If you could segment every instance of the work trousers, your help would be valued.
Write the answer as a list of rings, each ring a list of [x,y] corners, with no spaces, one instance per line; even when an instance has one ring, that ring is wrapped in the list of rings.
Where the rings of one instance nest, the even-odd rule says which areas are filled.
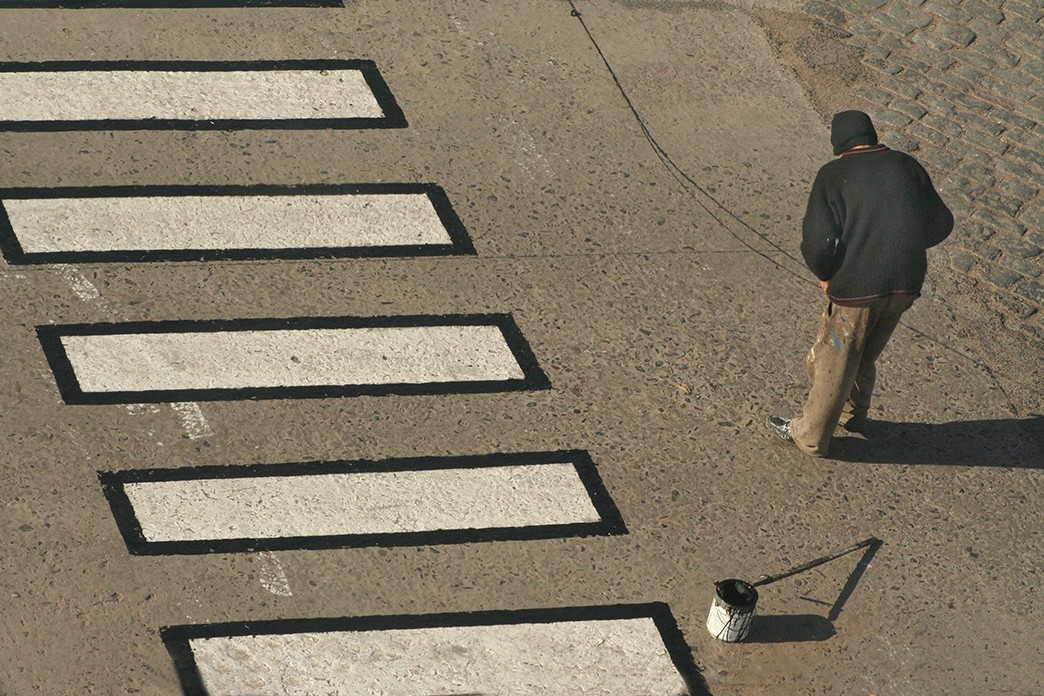
[[[792,421],[791,430],[794,441],[806,453],[816,456],[825,456],[835,427],[839,424],[850,429],[856,429],[867,417],[876,376],[875,364],[903,314],[914,302],[914,295],[891,295],[862,306],[843,306],[830,303],[823,314],[816,340],[806,356],[805,365],[812,386],[801,415]]]

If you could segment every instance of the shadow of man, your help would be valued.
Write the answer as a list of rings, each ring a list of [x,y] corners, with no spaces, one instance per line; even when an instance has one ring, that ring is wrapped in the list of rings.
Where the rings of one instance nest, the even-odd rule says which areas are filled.
[[[869,421],[863,432],[864,437],[835,437],[829,455],[831,459],[850,462],[890,464],[1000,467],[1044,469],[1044,415],[1034,415],[1025,419],[1009,419],[962,421],[938,424]]]

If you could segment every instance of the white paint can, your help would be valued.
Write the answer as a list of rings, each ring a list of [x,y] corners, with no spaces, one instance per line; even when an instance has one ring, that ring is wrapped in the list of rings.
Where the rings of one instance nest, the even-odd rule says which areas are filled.
[[[727,579],[715,583],[716,590],[707,621],[707,629],[714,637],[726,642],[738,642],[747,637],[755,612],[758,594],[754,586],[742,580],[734,579]]]

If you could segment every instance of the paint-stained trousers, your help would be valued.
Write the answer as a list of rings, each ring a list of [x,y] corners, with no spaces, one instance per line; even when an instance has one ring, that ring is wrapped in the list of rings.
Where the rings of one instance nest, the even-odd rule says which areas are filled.
[[[843,306],[830,303],[823,314],[817,337],[805,360],[806,372],[813,383],[801,415],[791,422],[792,437],[799,448],[811,455],[822,456],[826,454],[832,434],[838,424],[853,429],[865,421],[870,404],[876,376],[875,364],[903,314],[914,303],[915,295],[893,295],[862,306]]]

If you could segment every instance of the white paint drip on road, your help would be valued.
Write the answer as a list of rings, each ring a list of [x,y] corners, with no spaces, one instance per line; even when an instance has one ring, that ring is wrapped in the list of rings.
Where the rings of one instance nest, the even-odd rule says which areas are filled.
[[[533,137],[516,121],[507,122],[507,127],[522,155],[516,162],[525,173],[530,174],[530,169],[526,161],[532,161],[542,172],[545,177],[553,177],[554,173],[547,159],[540,151]]]
[[[55,269],[64,281],[68,284],[79,299],[85,302],[96,300],[101,296],[96,287],[79,269],[74,266],[66,264],[56,264]]]
[[[292,593],[288,579],[281,563],[273,552],[261,552],[257,555],[261,563],[259,578],[261,585],[268,591],[277,596],[290,597]]]
[[[448,325],[320,329],[106,334],[61,336],[61,342],[83,393],[254,388],[300,386],[412,384],[524,379],[525,375],[499,327],[490,325]]]
[[[153,414],[158,413],[160,409],[156,404],[127,404],[126,408],[128,412],[134,415]],[[44,373],[49,375],[49,373]]]
[[[133,120],[168,119],[198,121],[248,119],[254,120],[380,118],[384,114],[360,70],[314,70],[219,70],[215,71],[131,70],[76,70],[0,72],[0,121],[38,121]]]
[[[190,439],[194,440],[212,436],[214,432],[203,414],[199,404],[192,402],[170,403],[172,408],[179,417]],[[88,302],[100,299],[100,294],[95,285],[76,267],[68,264],[56,264],[55,269],[63,279],[68,283],[75,293],[82,301]],[[158,411],[158,407],[151,405],[128,405],[128,411],[133,414],[154,413]],[[153,437],[153,431],[148,431],[149,436]]]
[[[690,692],[669,655],[654,620],[646,618],[520,624],[258,635],[193,639],[188,642],[207,693],[216,696],[278,693],[287,695],[370,696],[377,694],[488,694],[507,695],[566,694],[573,696],[677,696]]]
[[[452,239],[426,193],[382,193],[378,194],[236,196],[156,196],[6,199],[4,205],[18,242],[26,253],[255,249],[297,249],[452,244]]]
[[[214,432],[197,402],[176,402],[169,405],[179,417],[184,428],[190,440],[195,440],[213,436]]]
[[[461,36],[467,44],[466,49],[471,50],[478,48],[483,47],[486,43],[472,39],[463,23],[457,16],[450,14],[449,17],[455,29]]]
[[[223,478],[127,483],[123,487],[146,542],[154,542],[385,534],[563,525],[596,522],[601,519],[572,463],[441,469]]]

